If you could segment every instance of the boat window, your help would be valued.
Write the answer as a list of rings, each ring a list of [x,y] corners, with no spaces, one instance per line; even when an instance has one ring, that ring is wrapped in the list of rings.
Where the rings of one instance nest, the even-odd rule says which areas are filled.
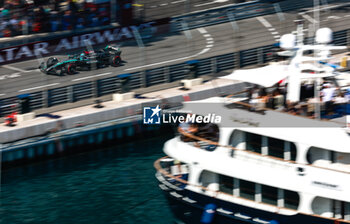
[[[332,167],[336,168],[341,169],[347,169],[349,168],[350,160],[350,153],[335,152],[335,151],[325,149],[316,147],[310,147],[307,153],[307,160],[309,164],[313,164],[313,165],[326,167],[333,168],[328,166],[333,165],[337,165]]]
[[[335,162],[340,163],[347,165],[350,165],[350,153],[347,153],[335,152]]]
[[[265,185],[262,185],[262,190],[261,188],[262,194],[262,202],[269,204],[276,205],[277,205],[278,194],[278,190],[277,188]]]
[[[203,186],[204,187],[209,187],[209,185],[213,183],[217,183],[217,176],[219,176],[215,173],[207,170],[203,170],[199,177],[199,181],[198,179],[199,184]]]
[[[258,184],[253,182],[247,181],[224,175],[219,174],[218,177],[219,187],[219,191],[227,194],[232,195],[238,196],[249,200],[256,201],[256,194],[261,194],[261,202],[275,206],[279,206],[295,210],[297,210],[299,205],[300,198],[297,192],[281,189],[274,187],[266,185],[261,184],[261,189]],[[207,171],[205,171],[201,174],[200,181],[206,188],[211,181],[206,182],[202,180],[204,177],[214,173]],[[343,206],[349,206],[349,213],[350,211],[350,202],[349,205],[345,204]],[[214,181],[213,177],[208,178],[213,182]],[[238,190],[238,192],[234,191]]]
[[[339,219],[350,220],[350,203],[348,202],[341,201],[328,198],[320,197],[316,197],[313,201],[311,207],[312,207],[312,211],[316,214],[326,217]]]
[[[292,209],[297,210],[299,203],[299,194],[296,192],[290,191],[288,190],[284,190],[284,207]]]
[[[232,195],[233,193],[233,177],[231,177],[224,175],[219,175],[219,191]]]
[[[255,183],[249,181],[241,180],[240,181],[240,196],[247,199],[254,200],[255,198]]]
[[[284,159],[284,141],[282,140],[269,137],[268,140],[268,155]]]
[[[296,153],[297,155],[296,145],[293,143],[291,143],[290,146],[291,159],[289,160],[296,161]]]
[[[235,148],[240,149],[246,149],[245,139],[245,135],[246,133],[240,130],[236,130],[238,129],[234,130],[230,137],[229,142],[229,144]]]
[[[255,134],[247,132],[246,133],[246,148],[247,150],[259,153],[261,153],[262,136],[260,135]]]
[[[343,209],[344,213],[344,219],[348,221],[350,221],[350,202],[344,202],[344,211]]]
[[[325,149],[314,147],[310,147],[307,154],[307,161],[311,164],[317,163],[315,164],[318,165],[324,165],[322,164],[328,165],[332,162],[331,153],[331,151]]]
[[[263,146],[263,137],[267,138],[268,145],[267,146],[268,150],[267,151],[269,156],[275,157],[283,159],[295,161],[296,160],[297,152],[296,145],[292,142],[285,141],[283,140],[270,137],[267,137],[252,133],[248,132],[244,132],[239,130],[235,130],[231,135],[229,142],[232,146],[238,149],[245,149],[249,151],[261,154]],[[230,155],[233,156],[234,154]]]

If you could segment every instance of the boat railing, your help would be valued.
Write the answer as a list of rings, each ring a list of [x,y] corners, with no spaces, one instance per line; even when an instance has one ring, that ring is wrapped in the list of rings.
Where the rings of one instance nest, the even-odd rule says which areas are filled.
[[[300,163],[296,161],[277,157],[269,155],[262,154],[257,152],[251,151],[244,149],[239,149],[235,147],[228,145],[224,145],[220,144],[217,142],[206,139],[202,137],[199,137],[182,129],[183,128],[179,127],[178,130],[179,133],[189,139],[193,139],[193,141],[201,142],[205,142],[209,145],[213,145],[216,149],[218,147],[227,148],[233,151],[234,152],[245,152],[246,155],[251,155],[250,158],[253,156],[257,158],[266,158],[273,159],[273,160],[281,162],[286,164],[294,164],[302,166],[307,166],[321,169],[350,174],[350,172],[348,171],[341,170],[328,167],[319,166],[312,164],[308,164]],[[200,148],[198,145],[197,147]],[[196,147],[195,145],[193,146]]]
[[[190,183],[190,182],[170,173],[169,174],[169,169],[164,169],[161,165],[162,160],[170,158],[169,156],[165,156],[158,159],[154,162],[154,167],[158,173],[159,173],[163,176],[169,179],[177,181],[177,182],[182,184],[185,186],[190,186],[200,190],[204,192],[209,192],[211,197],[220,199],[221,194],[222,195],[227,197],[227,196],[234,199],[234,198],[248,202],[252,203],[256,203],[262,205],[264,205],[275,208],[277,213],[279,213],[284,210],[284,211],[297,212],[299,211],[294,209],[284,207],[280,207],[276,205],[269,204],[261,201],[257,201],[249,199],[235,195],[227,193],[217,190],[213,190],[201,185],[197,185]],[[325,217],[320,215],[314,214],[307,214],[312,216],[324,218],[331,220],[334,220],[334,223],[339,222],[346,223],[350,223],[350,221],[344,220],[344,219]],[[175,197],[179,198],[183,198],[183,200],[185,200],[195,202],[195,201],[188,198],[189,197],[184,197],[180,194],[175,192],[172,192]],[[306,213],[299,212],[301,214],[306,214]]]
[[[296,210],[291,208],[281,207],[263,202],[261,200],[260,202],[246,198],[231,194],[223,192],[218,190],[214,190],[204,186],[190,183],[189,181],[185,180],[180,177],[176,175],[173,175],[170,173],[168,168],[164,168],[161,164],[163,160],[169,159],[171,157],[166,156],[161,158],[160,158],[154,162],[154,167],[158,173],[159,173],[163,176],[165,180],[174,180],[179,183],[183,185],[182,189],[184,189],[186,185],[196,189],[197,189],[208,194],[212,197],[217,198],[222,198],[219,196],[228,197],[234,199],[234,198],[250,203],[256,203],[262,205],[269,206],[270,208],[274,208],[277,213],[281,212],[282,210],[292,212],[294,213],[298,211]],[[177,184],[173,184],[172,188],[174,190],[178,189]],[[181,192],[174,194],[174,195],[179,198],[183,196],[179,194]]]
[[[263,99],[259,98],[262,103],[257,105],[253,105],[248,102],[236,101],[233,102],[229,105],[235,105],[236,109],[237,107],[242,108],[251,112],[255,112],[264,114],[265,111],[273,111],[277,112],[291,115],[311,119],[316,119],[315,112],[315,104],[325,105],[324,103],[318,99],[313,99],[313,102],[297,102],[296,105],[290,104],[289,106],[292,108],[283,108],[286,110],[281,110],[281,108],[275,109],[271,108],[267,108],[264,104]],[[335,103],[332,113],[336,115],[332,116],[324,116],[318,120],[325,121],[329,121],[334,118],[345,116],[349,110],[346,105],[349,103],[345,103],[339,104]],[[245,90],[226,96],[227,99],[231,98],[239,96],[237,95],[247,94],[249,90]],[[335,121],[330,121],[336,123],[343,124]],[[297,111],[299,108],[301,112]],[[273,89],[272,87],[268,89]],[[307,114],[311,112],[311,114]],[[336,107],[339,106],[340,108]]]

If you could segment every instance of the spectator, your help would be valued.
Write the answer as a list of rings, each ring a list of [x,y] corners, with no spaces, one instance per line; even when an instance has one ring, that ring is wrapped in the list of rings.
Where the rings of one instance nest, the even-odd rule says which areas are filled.
[[[9,26],[11,31],[11,36],[15,36],[20,34],[19,23],[18,19],[17,21],[17,17],[18,16],[14,15],[9,22]]]
[[[2,30],[6,29],[6,28],[9,24],[10,23],[6,20],[2,20],[0,24],[0,29]]]
[[[8,37],[18,35],[25,33],[52,32],[63,30],[82,29],[88,27],[96,27],[102,25],[107,25],[110,23],[109,12],[109,3],[101,4],[87,3],[86,0],[5,0],[3,7],[0,10],[0,29],[1,27],[0,37]]]
[[[99,26],[99,19],[96,13],[96,8],[92,8],[91,7],[90,12],[88,16],[88,24],[91,24],[88,26],[92,27],[96,27]]]
[[[3,31],[3,37],[11,37],[11,31],[9,27],[10,26],[6,26],[4,30]]]
[[[280,110],[282,110],[284,106],[284,98],[282,94],[280,93],[279,89],[275,89],[277,90],[274,90],[273,94],[274,102],[275,109]]]
[[[251,110],[255,110],[256,107],[259,101],[259,93],[258,93],[259,91],[257,86],[254,86],[254,87],[250,89],[248,93],[248,97],[250,105],[252,105],[252,106]]]
[[[345,92],[344,96],[347,100],[348,104],[350,101],[350,88],[347,88]]]
[[[325,110],[327,115],[329,115],[333,110],[334,97],[335,93],[335,88],[331,87],[331,84],[327,83],[325,83],[324,85],[323,83],[323,88],[321,92],[322,100],[325,104]]]
[[[265,89],[264,87],[260,89],[259,94],[260,97],[266,97],[267,95],[266,87]]]
[[[58,18],[57,13],[58,12],[54,11],[52,12],[51,13],[50,26],[50,30],[51,32],[55,32],[59,30],[60,28],[60,24],[61,24]]]
[[[72,21],[71,10],[70,12],[69,10],[65,12],[62,20],[62,29],[65,30],[71,30],[72,28],[71,19]]]
[[[76,28],[77,29],[81,29],[85,28],[84,23],[84,19],[83,18],[79,18],[78,21]]]
[[[268,93],[266,97],[266,102],[265,100],[266,106],[266,108],[275,109],[274,99],[271,93]]]
[[[78,7],[75,2],[76,1],[70,0],[69,0],[68,7],[69,10],[74,14],[76,14],[78,11]]]

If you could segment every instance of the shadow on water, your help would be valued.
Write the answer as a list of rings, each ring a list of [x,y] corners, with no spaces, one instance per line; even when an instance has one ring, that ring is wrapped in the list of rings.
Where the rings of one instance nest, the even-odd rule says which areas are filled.
[[[157,137],[143,139],[129,143],[116,145],[87,152],[29,165],[8,169],[2,173],[1,212],[0,223],[94,223],[98,224],[107,223],[173,223],[173,219],[164,197],[158,188],[154,173],[153,162],[158,158],[164,155],[162,149],[164,142],[173,136],[169,134]]]
[[[105,147],[101,146],[93,150],[89,149],[89,151],[64,157],[60,157],[56,159],[51,159],[47,161],[41,161],[37,163],[12,168],[4,170],[2,170],[2,184],[8,184],[14,181],[20,181],[26,179],[48,174],[69,172],[79,170],[86,170],[91,169],[91,166],[97,167],[99,166],[103,166],[109,163],[117,163],[126,158],[129,160],[136,157],[146,157],[161,153],[164,142],[173,137],[173,134],[168,134],[158,137],[154,137],[146,139],[141,139],[127,143],[117,143],[114,145]]]

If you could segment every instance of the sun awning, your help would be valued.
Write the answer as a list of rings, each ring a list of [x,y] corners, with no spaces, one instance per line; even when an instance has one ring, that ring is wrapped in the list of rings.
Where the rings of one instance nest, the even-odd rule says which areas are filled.
[[[242,70],[237,70],[235,71],[229,75],[221,77],[219,78],[235,80],[252,83],[255,84],[266,87],[270,87],[282,80],[286,78],[289,74],[288,67],[287,65],[270,65],[259,68]]]

